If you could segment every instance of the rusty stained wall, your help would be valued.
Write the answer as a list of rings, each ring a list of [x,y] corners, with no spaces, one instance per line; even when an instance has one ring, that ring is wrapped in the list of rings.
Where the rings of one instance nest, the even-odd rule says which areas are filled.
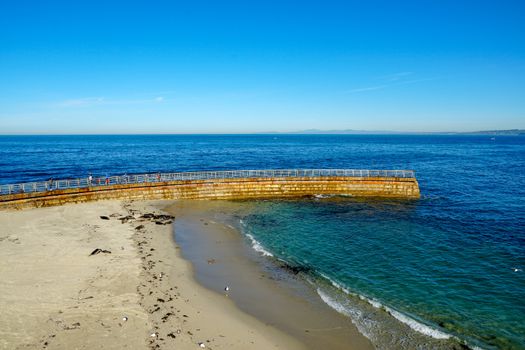
[[[295,178],[255,178],[233,179],[194,180],[121,185],[99,186],[88,188],[60,190],[36,193],[24,193],[0,197],[0,209],[21,209],[25,208],[50,206],[99,200],[119,200],[198,199],[202,200],[217,199],[284,198],[318,195],[346,195],[356,197],[400,198],[417,199],[420,195],[418,184],[415,178],[325,177],[297,177]]]

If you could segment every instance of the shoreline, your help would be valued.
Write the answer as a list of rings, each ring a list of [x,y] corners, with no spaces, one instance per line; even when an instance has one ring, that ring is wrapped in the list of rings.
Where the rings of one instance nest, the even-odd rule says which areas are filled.
[[[201,286],[194,280],[190,264],[180,257],[172,237],[169,217],[140,217],[147,214],[163,215],[157,202],[131,202],[105,201],[46,208],[0,212],[0,224],[3,228],[0,238],[0,345],[2,349],[24,349],[29,348],[52,349],[119,349],[123,348],[146,349],[209,347],[215,349],[304,349],[303,343],[239,310],[232,302]]]
[[[239,310],[231,301],[201,286],[193,279],[193,269],[190,263],[182,258],[179,245],[173,240],[172,225],[161,226],[154,222],[149,225],[155,227],[157,237],[151,237],[150,242],[144,241],[149,237],[138,232],[138,243],[143,242],[143,272],[151,286],[145,286],[147,293],[143,293],[142,305],[152,314],[153,328],[158,334],[159,342],[150,342],[154,349],[157,343],[161,349],[168,345],[177,345],[186,348],[193,348],[201,344],[214,349],[244,349],[248,347],[254,349],[304,349],[303,345],[288,335]],[[143,210],[163,215],[167,214],[163,209],[169,201],[157,201],[144,204],[135,201],[128,208],[132,210]],[[165,333],[172,341],[166,343]],[[173,332],[174,325],[178,328]],[[175,305],[168,305],[171,301]],[[158,264],[154,263],[157,258]]]
[[[178,201],[163,208],[168,212],[180,214],[175,223],[175,240],[182,248],[182,256],[191,262],[194,268],[195,278],[200,284],[224,296],[222,288],[224,284],[233,284],[234,290],[228,293],[240,309],[278,328],[300,340],[311,349],[326,347],[334,349],[369,349],[374,348],[389,349],[421,346],[434,349],[480,349],[474,345],[468,344],[451,334],[444,333],[378,302],[348,291],[325,275],[309,275],[306,267],[289,265],[286,261],[274,257],[250,234],[244,233],[242,217],[251,211],[246,206],[258,204],[246,202],[216,201],[210,202]],[[259,307],[259,302],[265,306]]]
[[[245,239],[234,221],[238,221],[244,210],[236,203],[228,201],[200,202],[190,201],[177,201],[162,208],[170,214],[178,214],[174,224],[174,240],[181,248],[182,257],[192,263],[195,281],[224,298],[230,298],[238,308],[262,321],[275,327],[299,340],[309,349],[317,349],[321,348],[366,350],[374,348],[369,339],[360,333],[350,318],[339,313],[320,300],[319,295],[301,278],[292,271],[282,267],[277,267],[246,245]],[[230,287],[226,293],[223,288],[226,284]]]

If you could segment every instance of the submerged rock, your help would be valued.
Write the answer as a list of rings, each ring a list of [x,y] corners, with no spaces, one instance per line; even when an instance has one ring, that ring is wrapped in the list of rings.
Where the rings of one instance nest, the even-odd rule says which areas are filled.
[[[302,265],[292,265],[285,263],[281,265],[282,268],[296,275],[302,272],[305,273],[309,272],[311,269],[310,267]]]

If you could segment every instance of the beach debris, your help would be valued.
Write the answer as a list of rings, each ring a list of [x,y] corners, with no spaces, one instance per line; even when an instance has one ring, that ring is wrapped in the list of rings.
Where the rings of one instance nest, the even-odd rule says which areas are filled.
[[[91,252],[90,256],[100,254],[98,253],[111,254],[111,251],[103,249],[97,248]]]
[[[140,225],[136,227],[135,226],[135,230],[139,231],[144,229],[146,227],[144,225]]]
[[[154,337],[153,338],[158,336],[158,333],[156,332],[154,332],[150,334],[150,337]]]
[[[129,221],[134,219],[134,217],[130,215],[127,216],[118,218],[120,219],[118,220],[120,220],[122,224],[127,223]]]
[[[175,315],[171,312],[169,312],[165,314],[161,319],[163,323],[167,321],[170,316]]]
[[[100,216],[100,219],[106,220],[110,220],[111,219],[107,216]]]
[[[209,264],[213,264],[217,261],[214,259],[208,259],[207,262]]]
[[[126,322],[128,319],[128,317],[124,316],[122,317],[122,321]]]
[[[174,339],[175,337],[176,339],[176,335],[172,332],[171,332],[167,334],[167,336]]]
[[[171,220],[175,219],[175,217],[171,215],[159,214],[150,213],[146,213],[139,217],[143,219],[163,220]]]
[[[198,342],[199,347],[204,348],[207,346],[202,342]]]
[[[142,215],[138,218],[145,220],[149,220],[153,222],[158,225],[164,225],[171,224],[175,218],[174,216],[162,214],[147,213]]]

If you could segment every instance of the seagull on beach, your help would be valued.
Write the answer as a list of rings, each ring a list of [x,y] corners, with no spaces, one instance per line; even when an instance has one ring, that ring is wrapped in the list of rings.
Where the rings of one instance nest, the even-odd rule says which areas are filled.
[[[229,286],[226,286],[224,289],[224,291],[228,292],[230,290]]]

